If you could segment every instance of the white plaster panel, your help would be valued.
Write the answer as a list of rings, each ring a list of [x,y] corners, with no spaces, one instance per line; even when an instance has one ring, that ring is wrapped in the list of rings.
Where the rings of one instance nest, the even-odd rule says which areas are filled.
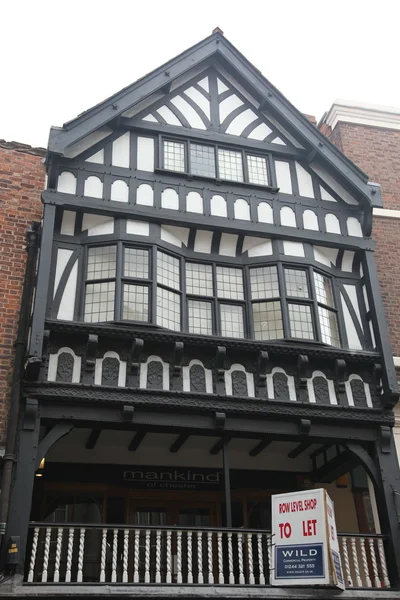
[[[77,183],[75,175],[70,172],[66,171],[61,173],[58,177],[57,184],[57,191],[64,193],[76,194],[76,183]]]
[[[88,135],[81,139],[77,142],[66,148],[64,155],[67,158],[74,158],[90,148],[105,138],[112,133],[112,129],[105,127],[101,127],[94,132]]]
[[[187,248],[189,234],[190,230],[188,228],[184,228],[175,226],[165,226],[161,225],[161,239],[179,247],[186,246]]]
[[[264,123],[262,123],[256,127],[248,136],[249,139],[253,139],[261,141],[262,141],[273,131]]]
[[[158,114],[165,120],[167,124],[177,126],[182,126],[181,122],[176,115],[172,112],[170,108],[164,105],[160,107],[157,111]]]
[[[275,168],[277,181],[277,185],[282,193],[292,194],[292,185],[290,171],[290,167],[288,162],[280,161],[275,160]]]
[[[137,139],[137,169],[140,170],[150,172],[154,172],[154,157],[155,153],[154,146],[154,138],[150,137],[145,137],[139,136]]]
[[[250,257],[265,256],[273,254],[272,244],[271,240],[264,238],[260,238],[256,237],[246,236],[243,241],[242,253],[248,251],[248,256]]]
[[[87,231],[89,236],[106,235],[114,233],[114,219],[106,215],[97,215],[90,213],[84,213],[82,221],[82,232]]]
[[[299,191],[300,195],[305,197],[314,198],[314,194],[312,178],[310,174],[297,162],[295,164],[298,183]]]
[[[247,201],[243,199],[236,199],[234,205],[234,213],[235,219],[248,220],[250,220],[250,207]]]
[[[314,258],[316,261],[329,267],[337,265],[336,264],[338,252],[338,249],[330,248],[325,247],[313,246]]]
[[[273,224],[273,210],[271,206],[271,205],[266,202],[260,202],[257,208],[258,220],[260,222],[268,223]]]
[[[63,213],[61,227],[59,232],[63,235],[68,235],[73,236],[75,231],[76,212],[64,210]]]
[[[287,241],[283,241],[283,246],[284,254],[287,255],[292,256],[305,257],[305,254],[304,247],[303,243],[297,242]]]
[[[198,85],[204,89],[205,91],[209,92],[209,80],[208,76],[198,82]]]
[[[296,227],[296,218],[294,210],[291,207],[285,206],[281,208],[280,213],[280,217],[281,225],[284,226],[292,227]]]
[[[209,231],[202,230],[198,230],[196,233],[194,245],[194,251],[197,252],[211,254],[211,249],[213,234],[213,232]]]
[[[316,213],[313,211],[308,209],[303,212],[303,221],[304,229],[312,230],[317,231],[319,230],[318,219]]]
[[[110,200],[114,201],[123,202],[127,203],[129,199],[129,188],[126,182],[122,180],[115,180],[111,185],[111,189]]]
[[[355,406],[354,399],[351,386],[351,380],[358,380],[362,382],[364,386],[366,401],[368,407],[373,408],[373,405],[369,387],[358,374],[351,374],[348,379],[345,383],[345,387],[348,400],[350,406]]]
[[[334,214],[330,213],[329,213],[325,215],[325,222],[326,232],[331,233],[340,234],[341,232],[339,220]]]
[[[357,218],[353,217],[348,217],[347,219],[347,223],[348,235],[353,236],[359,237],[363,237],[363,234],[360,222]]]
[[[73,253],[73,250],[66,249],[60,248],[57,253],[57,259],[54,286],[53,298],[55,297],[60,280],[67,264],[69,260]]]
[[[274,392],[273,379],[273,375],[278,372],[283,373],[287,376],[287,381],[289,393],[289,397],[290,401],[297,401],[296,394],[295,385],[293,376],[287,375],[285,371],[280,367],[274,367],[271,373],[267,375],[267,390],[268,398],[273,399],[275,398]]]
[[[126,132],[125,134],[115,140],[112,144],[112,165],[127,168],[129,168],[130,164],[130,132]]]
[[[102,358],[96,359],[95,368],[95,377],[94,379],[95,385],[101,385],[102,379],[102,366],[104,359],[109,358],[116,358],[119,362],[118,387],[125,387],[126,383],[126,361],[121,361],[119,355],[114,351],[107,351]]]
[[[187,120],[192,128],[202,129],[206,129],[206,127],[198,114],[195,110],[185,99],[180,96],[177,96],[171,99],[171,103],[174,104]]]
[[[344,319],[348,341],[349,348],[353,350],[361,350],[362,346],[354,324],[342,294],[340,294]]]
[[[326,201],[335,202],[336,202],[336,200],[321,184],[320,187],[321,199]]]
[[[234,257],[236,256],[236,252],[238,236],[239,235],[233,234],[222,233],[219,248],[219,254],[222,255]]]
[[[235,117],[228,127],[225,133],[232,135],[240,136],[246,127],[257,119],[257,115],[250,109],[247,109]]]
[[[206,389],[206,393],[213,393],[213,389],[212,372],[210,369],[205,368],[203,364],[200,360],[196,359],[192,359],[188,366],[183,366],[182,370],[183,378],[182,376],[183,382],[183,392],[190,392],[190,370],[193,365],[200,365],[204,369],[205,375]]]
[[[319,165],[313,163],[310,167],[313,171],[317,173],[324,182],[342,199],[349,204],[357,205],[358,204],[354,197],[349,194],[326,169]]]
[[[229,89],[218,77],[217,79],[217,84],[218,94],[221,94]]]
[[[212,216],[227,217],[227,204],[226,200],[221,196],[219,195],[215,195],[211,198],[210,203],[210,211]]]
[[[243,105],[243,101],[234,94],[228,97],[219,104],[220,123],[223,124],[224,121],[229,114],[238,107]]]
[[[372,321],[369,321],[370,334],[371,338],[372,346],[374,348],[376,348],[376,343],[374,331],[373,325]]]
[[[170,188],[166,188],[161,195],[161,207],[166,209],[177,210],[179,209],[179,198],[178,194],[175,189]]]
[[[104,164],[104,149],[102,149],[97,152],[86,159],[86,163],[87,162],[98,164]]]
[[[254,389],[254,378],[252,373],[248,373],[245,369],[243,365],[239,364],[232,364],[229,370],[226,370],[224,374],[225,380],[225,388],[227,396],[232,396],[233,392],[232,387],[232,373],[236,371],[243,372],[246,374],[247,392],[248,397],[254,397],[255,394]]]
[[[279,145],[286,146],[287,144],[279,137],[275,137],[271,142],[271,143]]]
[[[59,355],[63,353],[67,353],[73,356],[74,361],[72,377],[72,383],[80,383],[81,367],[81,357],[76,355],[73,350],[67,347],[61,347],[56,354],[49,354],[48,378],[47,376],[48,381],[56,381],[58,362]]]
[[[76,260],[70,274],[69,278],[68,278],[60,304],[57,316],[57,319],[63,320],[72,321],[74,317],[74,311],[76,294],[78,265],[78,260]]]
[[[200,92],[194,87],[191,87],[185,90],[185,94],[193,100],[210,120],[210,103],[208,99]]]
[[[364,300],[366,308],[366,310],[368,313],[370,309],[369,306],[369,302],[368,297],[367,290],[365,285],[363,285],[362,287],[363,297],[364,295]]]
[[[153,206],[154,201],[154,197],[153,188],[148,184],[142,184],[137,188],[136,200],[136,204],[140,205]]]
[[[352,305],[356,313],[360,325],[362,328],[361,315],[358,300],[356,286],[349,284],[344,284],[343,286],[346,291],[347,292]]]
[[[147,389],[147,376],[148,364],[153,361],[161,363],[163,368],[163,390],[169,390],[169,364],[162,361],[160,357],[153,355],[148,357],[147,362],[142,362],[140,366],[140,389]]]
[[[127,220],[126,225],[126,233],[131,234],[143,236],[149,236],[149,224],[148,222],[133,220]]]
[[[101,179],[95,176],[90,176],[85,180],[84,189],[84,195],[87,196],[97,198],[102,198],[103,194],[103,183]]]
[[[348,250],[344,251],[341,268],[341,270],[347,272],[352,272],[353,268],[354,252],[352,251],[346,251]]]
[[[151,114],[148,115],[142,118],[143,122],[144,121],[156,123],[158,122],[156,118]]]
[[[204,211],[203,206],[203,200],[199,192],[192,191],[187,194],[186,201],[186,211],[194,213],[203,214]]]

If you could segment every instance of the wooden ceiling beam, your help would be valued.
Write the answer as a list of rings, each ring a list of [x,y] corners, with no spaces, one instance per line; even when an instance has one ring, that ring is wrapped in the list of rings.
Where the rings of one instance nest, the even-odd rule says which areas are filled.
[[[230,435],[229,437],[221,438],[218,440],[210,450],[210,454],[215,455],[219,453],[222,449],[224,444],[224,439],[228,444],[232,438]]]
[[[295,447],[293,450],[288,453],[288,457],[293,459],[297,457],[302,453],[309,448],[311,444],[308,442],[304,442]]]
[[[86,449],[91,450],[95,448],[97,442],[99,437],[102,430],[100,429],[92,429],[92,430],[88,437],[86,444]]]
[[[170,448],[170,452],[173,453],[177,453],[186,442],[188,440],[190,436],[182,434],[183,435],[179,435],[173,443]]]
[[[260,453],[272,443],[272,440],[268,439],[263,439],[265,440],[262,440],[255,446],[250,450],[249,455],[253,457],[257,456]]]
[[[139,447],[146,435],[146,432],[139,432],[141,431],[137,432],[136,433],[129,445],[128,448],[129,451],[136,451]]]

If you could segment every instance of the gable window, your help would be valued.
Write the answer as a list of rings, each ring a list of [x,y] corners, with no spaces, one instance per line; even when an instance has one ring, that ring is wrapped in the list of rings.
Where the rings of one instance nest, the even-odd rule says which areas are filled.
[[[161,164],[163,169],[193,176],[244,183],[260,186],[269,186],[268,160],[266,156],[249,154],[243,150],[235,150],[214,145],[201,144],[188,141],[176,141],[168,139],[162,139],[162,157]]]
[[[341,346],[337,309],[332,279],[310,266],[304,267],[279,263],[243,266],[211,262],[195,262],[154,246],[136,247],[119,242],[105,246],[88,247],[84,302],[84,321],[91,322],[129,321],[141,324],[152,323],[167,329],[201,335],[215,335],[230,338],[252,337],[257,340],[275,340],[286,339],[315,341],[337,347]]]

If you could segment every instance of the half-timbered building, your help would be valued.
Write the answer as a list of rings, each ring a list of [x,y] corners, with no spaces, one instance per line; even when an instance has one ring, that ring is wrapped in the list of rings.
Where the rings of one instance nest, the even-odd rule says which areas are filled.
[[[204,595],[217,585],[221,596],[268,596],[272,548],[270,494],[325,486],[334,500],[347,588],[376,588],[369,597],[389,597],[383,588],[396,587],[400,578],[399,475],[392,433],[394,405],[398,399],[396,380],[377,278],[371,229],[373,207],[380,205],[380,189],[346,157],[216,30],[212,35],[133,84],[59,128],[51,128],[47,159],[47,186],[43,193],[44,214],[18,436],[19,454],[10,495],[6,537],[19,548],[2,559],[9,565],[17,563],[23,581],[14,594],[108,594],[112,584],[116,595]],[[368,596],[360,589],[352,597]]]

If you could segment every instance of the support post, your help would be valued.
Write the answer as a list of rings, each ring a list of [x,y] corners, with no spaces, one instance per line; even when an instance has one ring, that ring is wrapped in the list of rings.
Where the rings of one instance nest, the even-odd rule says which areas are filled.
[[[23,573],[24,569],[26,548],[35,474],[40,424],[40,419],[38,413],[38,400],[27,398],[23,420],[19,430],[19,449],[17,462],[15,470],[15,480],[11,491],[9,511],[2,558],[2,567],[7,563],[6,549],[10,536],[19,536],[19,573]]]
[[[375,460],[378,466],[380,481],[375,484],[375,491],[377,499],[377,505],[382,532],[389,535],[386,546],[387,552],[386,551],[389,573],[392,587],[397,587],[400,583],[400,473],[395,444],[392,429],[388,427],[381,427],[381,438],[375,444]]]
[[[228,451],[229,438],[224,438],[223,447],[223,461],[224,483],[225,494],[226,516],[226,525],[228,528],[232,527],[232,518],[231,501],[230,478],[229,458]]]

